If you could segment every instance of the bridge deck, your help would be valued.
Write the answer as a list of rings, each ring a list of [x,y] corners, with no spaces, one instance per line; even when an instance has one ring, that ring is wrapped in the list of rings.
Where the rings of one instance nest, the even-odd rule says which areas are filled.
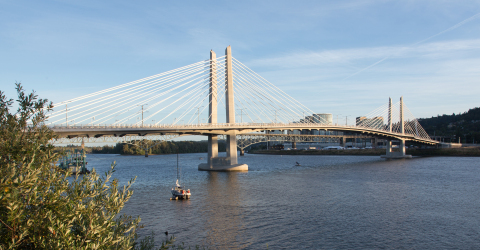
[[[250,123],[246,124],[236,123],[234,124],[222,123],[216,124],[175,125],[139,126],[134,125],[130,126],[113,126],[109,125],[101,126],[55,126],[50,128],[61,138],[88,137],[97,137],[109,136],[122,137],[128,135],[144,136],[149,135],[221,135],[242,134],[263,132],[266,131],[287,130],[291,131],[296,130],[320,130],[358,133],[371,135],[388,139],[394,139],[411,141],[428,144],[437,144],[440,142],[409,134],[402,134],[376,129],[354,126],[332,125],[325,125],[314,123]]]

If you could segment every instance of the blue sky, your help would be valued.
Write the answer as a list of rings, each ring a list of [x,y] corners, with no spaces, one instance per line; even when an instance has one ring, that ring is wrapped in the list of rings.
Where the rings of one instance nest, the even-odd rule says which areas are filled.
[[[387,102],[390,96],[396,102],[403,94],[406,105],[417,118],[463,112],[480,105],[480,1],[405,0],[399,1],[358,0],[352,1],[59,1],[0,1],[0,89],[15,98],[14,83],[21,82],[27,90],[36,90],[40,97],[47,98],[55,103],[194,63],[208,58],[210,49],[222,55],[226,46],[231,45],[233,56],[317,113],[329,113],[353,120],[355,116],[366,114]]]

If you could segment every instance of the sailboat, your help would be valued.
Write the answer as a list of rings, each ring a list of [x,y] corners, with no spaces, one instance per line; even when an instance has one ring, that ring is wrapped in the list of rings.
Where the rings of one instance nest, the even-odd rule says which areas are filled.
[[[181,186],[179,181],[180,179],[179,172],[178,153],[177,155],[177,178],[175,186],[174,186],[171,191],[173,198],[172,196],[171,200],[184,199],[190,199],[191,194],[190,189],[186,190],[185,189],[185,188]]]

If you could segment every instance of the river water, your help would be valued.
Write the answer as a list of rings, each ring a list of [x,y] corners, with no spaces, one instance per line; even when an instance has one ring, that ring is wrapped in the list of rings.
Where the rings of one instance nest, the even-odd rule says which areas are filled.
[[[117,161],[115,176],[122,185],[135,176],[134,193],[122,212],[135,216],[140,216],[145,227],[138,233],[144,235],[155,232],[157,241],[166,240],[165,231],[175,235],[177,244],[183,242],[189,246],[201,245],[216,249],[449,249],[480,249],[480,158],[468,157],[434,157],[387,161],[377,156],[284,156],[247,154],[238,161],[249,165],[249,172],[205,172],[197,170],[198,164],[206,162],[206,154],[180,154],[181,182],[192,191],[192,199],[185,201],[170,201],[170,191],[176,180],[176,155],[127,156],[113,155],[88,155],[89,168],[94,167],[101,173],[106,171],[113,160]],[[302,166],[295,166],[297,160]]]

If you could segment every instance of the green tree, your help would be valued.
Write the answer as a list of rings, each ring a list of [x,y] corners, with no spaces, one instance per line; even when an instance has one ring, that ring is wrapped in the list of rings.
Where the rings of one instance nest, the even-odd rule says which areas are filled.
[[[119,214],[121,210],[132,194],[130,188],[134,179],[121,189],[118,188],[118,181],[111,178],[114,171],[114,165],[104,176],[100,176],[93,170],[90,175],[78,176],[70,182],[70,172],[59,172],[53,163],[60,157],[49,142],[56,137],[52,131],[44,125],[46,113],[53,106],[44,99],[38,99],[34,92],[26,95],[20,84],[16,84],[18,96],[18,108],[16,112],[11,112],[13,100],[9,99],[0,90],[0,249],[131,249],[134,245],[138,224],[141,219]]]

